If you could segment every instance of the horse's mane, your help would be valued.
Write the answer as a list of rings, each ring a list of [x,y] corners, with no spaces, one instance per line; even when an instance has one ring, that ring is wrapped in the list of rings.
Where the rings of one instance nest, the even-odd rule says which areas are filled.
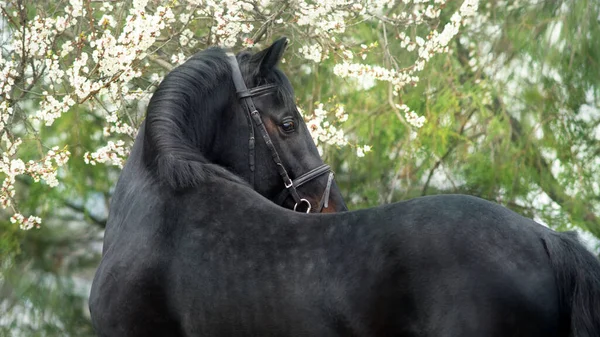
[[[218,120],[223,114],[224,109],[233,108],[232,103],[237,100],[233,83],[231,79],[232,74],[224,49],[213,47],[196,54],[184,63],[171,71],[163,80],[149,102],[146,119],[143,157],[146,164],[156,175],[159,180],[175,189],[180,189],[197,186],[203,181],[215,176],[245,184],[245,181],[225,168],[212,163],[206,156],[213,144]],[[244,52],[237,56],[244,78],[257,83],[246,83],[249,87],[270,83],[278,83],[278,96],[283,104],[293,104],[293,92],[289,83],[281,71],[275,69],[261,77],[251,62],[252,53]]]

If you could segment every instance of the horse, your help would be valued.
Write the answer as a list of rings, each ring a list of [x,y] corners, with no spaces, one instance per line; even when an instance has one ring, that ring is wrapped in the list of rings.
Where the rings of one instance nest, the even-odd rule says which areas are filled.
[[[573,234],[556,232],[494,203],[468,195],[429,196],[362,210],[323,214],[298,212],[279,206],[228,168],[206,156],[192,164],[168,160],[169,164],[150,166],[146,162],[161,160],[143,151],[139,137],[127,164],[136,175],[123,173],[116,190],[120,195],[112,204],[111,225],[119,228],[120,235],[112,238],[95,276],[90,297],[92,323],[99,336],[286,336],[519,337],[600,337],[600,262],[578,242]],[[277,69],[285,42],[279,40],[258,54],[273,54],[257,65],[255,56],[243,54],[236,57],[249,87],[287,83]],[[194,57],[195,78],[211,78],[203,83],[219,83],[231,90],[233,64],[224,50],[215,48]],[[213,95],[213,109],[231,108],[232,100],[249,98],[243,90],[239,95]],[[198,150],[209,151],[213,125],[192,135]],[[258,108],[264,100],[281,96],[273,92],[255,97]],[[153,124],[150,107],[145,137],[153,137],[148,126]],[[278,126],[265,121],[266,129],[275,134]],[[190,124],[203,125],[199,120],[193,119]],[[169,92],[178,100],[177,89]]]
[[[211,174],[228,176],[230,171],[244,180],[259,193],[284,207],[300,211],[324,213],[346,211],[347,207],[335,182],[330,166],[323,163],[306,125],[295,104],[294,91],[289,81],[279,69],[271,69],[287,45],[287,40],[281,40],[279,44],[254,55],[246,51],[238,56],[245,61],[240,68],[234,55],[230,54],[223,64],[223,51],[215,48],[199,53],[169,73],[151,98],[145,119],[140,128],[126,164],[121,174],[113,195],[104,240],[103,252],[127,229],[121,225],[125,213],[131,209],[126,206],[138,184],[146,184],[150,180],[157,182],[165,189],[182,190],[193,188]],[[157,195],[147,195],[147,199],[159,199],[163,189],[155,191]],[[269,81],[265,86],[255,80]],[[257,140],[255,128],[260,132]],[[248,91],[246,85],[254,88]],[[267,76],[259,77],[264,72]]]

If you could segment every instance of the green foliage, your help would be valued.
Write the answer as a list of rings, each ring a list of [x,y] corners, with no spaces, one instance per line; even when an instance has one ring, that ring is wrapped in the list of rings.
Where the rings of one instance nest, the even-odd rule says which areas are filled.
[[[558,229],[583,228],[600,237],[600,221],[598,217],[599,153],[598,128],[600,121],[598,98],[600,57],[599,4],[589,1],[540,3],[536,5],[523,4],[516,8],[497,5],[497,1],[488,1],[480,4],[481,15],[488,19],[478,27],[467,28],[456,42],[450,55],[438,57],[428,65],[417,87],[405,89],[401,98],[403,103],[427,117],[428,123],[421,129],[413,130],[402,123],[402,116],[394,116],[392,104],[388,104],[387,85],[382,82],[365,92],[352,91],[339,97],[351,113],[350,128],[358,142],[373,145],[373,151],[363,159],[353,158],[350,150],[331,149],[325,154],[339,166],[337,178],[346,195],[355,195],[350,200],[351,208],[360,208],[422,195],[442,193],[468,193],[499,202],[525,215],[541,220]],[[366,41],[372,30],[368,32],[357,30],[353,39]],[[476,68],[468,63],[474,58],[480,61]],[[403,52],[391,46],[392,54]],[[323,97],[332,93],[323,87]],[[590,106],[587,114],[581,107]],[[338,92],[341,85],[332,85]]]

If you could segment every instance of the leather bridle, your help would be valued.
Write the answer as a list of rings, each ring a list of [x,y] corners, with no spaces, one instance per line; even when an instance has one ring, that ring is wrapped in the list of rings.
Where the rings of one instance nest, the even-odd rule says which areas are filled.
[[[291,179],[280,158],[261,118],[259,113],[254,104],[252,97],[262,95],[276,90],[276,85],[272,84],[268,84],[249,89],[245,85],[236,57],[232,52],[227,52],[227,58],[231,68],[233,81],[237,92],[237,96],[240,100],[245,111],[249,129],[249,151],[250,183],[254,189],[255,155],[255,136],[254,127],[256,127],[264,140],[270,152],[279,174],[283,180],[285,188],[276,198],[275,202],[280,205],[290,196],[295,200],[294,211],[303,204],[306,206],[306,213],[309,213],[312,208],[311,204],[306,198],[301,198],[297,190],[298,187],[324,174],[329,173],[327,185],[322,197],[317,208],[317,212],[321,212],[323,208],[327,208],[328,204],[331,186],[334,176],[329,165],[324,164],[315,168],[304,174],[294,180]]]

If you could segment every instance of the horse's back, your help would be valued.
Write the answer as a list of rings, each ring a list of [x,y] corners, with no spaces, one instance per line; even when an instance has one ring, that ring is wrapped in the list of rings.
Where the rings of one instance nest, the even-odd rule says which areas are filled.
[[[398,204],[384,207],[383,214],[396,219],[383,222],[389,223],[388,234],[396,243],[389,245],[399,247],[395,253],[396,263],[383,273],[387,279],[386,296],[381,303],[387,303],[386,312],[395,313],[393,303],[404,303],[408,309],[397,319],[412,336],[560,336],[560,314],[556,280],[542,240],[549,230],[499,205],[469,196],[452,195],[421,198]],[[394,322],[392,313],[381,322]]]
[[[560,318],[555,280],[541,238],[546,229],[497,205],[472,197],[449,196],[423,199],[374,209],[309,219],[301,223],[291,223],[281,214],[274,212],[272,221],[264,212],[243,212],[254,206],[241,204],[227,213],[218,211],[206,221],[194,217],[195,212],[183,211],[180,215],[185,222],[174,225],[182,232],[176,236],[177,249],[171,270],[173,305],[179,309],[177,319],[186,335],[233,336],[237,332],[252,336],[404,336],[409,337],[470,336],[558,336]],[[198,202],[189,196],[177,203],[191,206]]]
[[[321,217],[308,217],[297,223],[274,210],[250,211],[256,206],[241,203],[226,213],[219,209],[202,219],[192,209],[198,201],[191,195],[174,202],[180,205],[182,223],[172,222],[180,233],[173,236],[177,246],[170,270],[172,305],[177,308],[177,319],[185,336],[205,335],[210,336],[355,336],[450,337],[559,336],[560,316],[555,278],[541,240],[547,229],[498,205],[467,196],[445,196],[421,199],[373,209]]]

